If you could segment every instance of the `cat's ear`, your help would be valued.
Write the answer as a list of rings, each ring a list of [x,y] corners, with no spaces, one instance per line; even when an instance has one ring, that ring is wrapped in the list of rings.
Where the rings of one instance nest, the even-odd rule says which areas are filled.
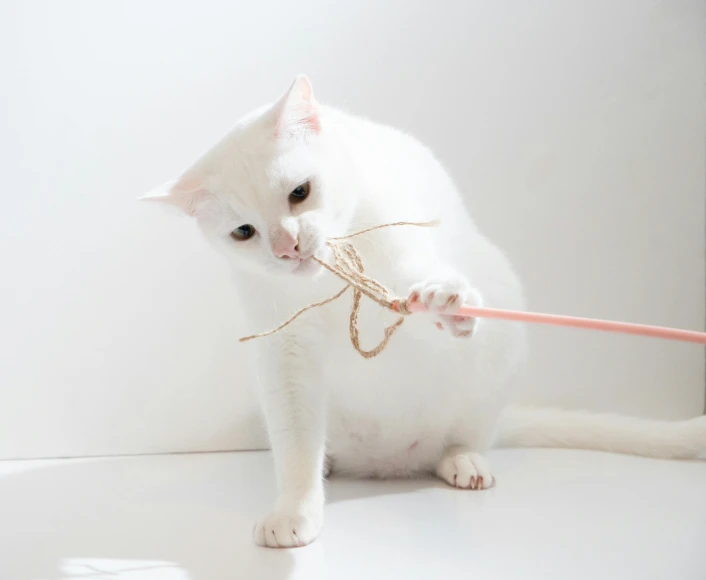
[[[208,194],[201,184],[192,177],[185,175],[176,180],[167,182],[145,194],[137,199],[141,201],[154,201],[163,202],[179,208],[189,215],[194,216],[198,205]]]
[[[275,133],[277,137],[302,136],[308,134],[315,134],[320,131],[319,112],[319,106],[314,97],[313,90],[311,83],[306,75],[299,75],[290,88],[273,107],[276,122]]]

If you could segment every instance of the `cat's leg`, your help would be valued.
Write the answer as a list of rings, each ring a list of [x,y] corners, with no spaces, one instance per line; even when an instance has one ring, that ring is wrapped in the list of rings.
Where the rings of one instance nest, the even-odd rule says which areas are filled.
[[[254,541],[261,546],[285,548],[301,546],[311,543],[317,536],[322,525],[324,501],[323,478],[325,455],[325,397],[319,377],[313,370],[317,364],[307,359],[306,353],[313,351],[290,337],[285,337],[280,345],[271,347],[263,358],[265,363],[262,399],[278,482],[279,496],[271,513],[257,522],[254,531]]]
[[[495,480],[484,454],[492,445],[496,433],[500,415],[504,406],[504,397],[501,384],[489,379],[483,386],[487,394],[475,401],[469,401],[467,411],[457,421],[451,430],[448,437],[449,443],[436,466],[436,475],[451,486],[462,489],[479,490],[488,489],[494,485]],[[472,382],[477,377],[469,376]]]
[[[494,485],[494,479],[488,465],[481,452],[488,448],[494,427],[493,414],[489,408],[489,416],[484,417],[476,424],[470,425],[474,420],[473,416],[464,417],[457,428],[452,430],[450,441],[459,442],[450,445],[445,449],[436,467],[436,475],[450,485],[461,489],[486,489]],[[451,270],[437,265],[435,273],[430,277],[411,285],[408,297],[409,302],[422,302],[433,317],[437,328],[447,332],[458,339],[469,339],[476,333],[477,319],[458,316],[454,313],[463,305],[477,307],[482,306],[482,298],[480,292],[471,286],[465,277]]]
[[[428,309],[430,316],[409,317],[415,321],[408,325],[416,336],[420,327],[428,337],[428,322],[431,320],[439,330],[443,330],[458,338],[470,338],[474,333],[479,323],[473,318],[457,316],[456,313],[461,306],[483,306],[482,292],[474,285],[474,281],[446,262],[443,257],[436,254],[430,231],[423,228],[391,228],[387,231],[382,231],[380,236],[385,236],[383,244],[389,249],[389,255],[397,257],[390,266],[394,274],[393,290],[406,294],[408,302],[422,302]],[[424,321],[423,325],[417,324],[420,319]]]

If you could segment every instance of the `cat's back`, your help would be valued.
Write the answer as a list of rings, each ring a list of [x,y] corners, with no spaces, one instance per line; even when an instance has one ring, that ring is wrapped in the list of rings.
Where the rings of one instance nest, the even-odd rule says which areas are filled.
[[[430,149],[416,138],[398,129],[327,107],[325,114],[330,121],[338,141],[348,150],[358,169],[370,185],[370,189],[378,199],[382,198],[392,202],[415,203],[426,210],[431,200],[436,207],[447,206],[449,215],[466,214],[465,210],[452,179]]]
[[[402,171],[407,172],[424,171],[428,172],[439,171],[445,173],[444,169],[429,148],[416,138],[396,128],[327,107],[325,114],[336,134],[336,139],[343,143],[345,147],[355,155],[357,161],[364,161],[368,170],[377,168],[389,172]]]
[[[333,128],[337,133],[337,138],[344,142],[346,146],[356,153],[368,152],[371,159],[377,159],[386,158],[390,161],[401,160],[406,163],[413,161],[433,162],[438,163],[429,149],[416,138],[396,128],[332,108],[326,108],[325,119],[330,120]]]

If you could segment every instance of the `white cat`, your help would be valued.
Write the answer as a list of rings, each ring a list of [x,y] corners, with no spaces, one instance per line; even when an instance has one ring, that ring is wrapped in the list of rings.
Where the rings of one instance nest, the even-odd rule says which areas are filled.
[[[400,295],[417,297],[433,311],[408,317],[383,354],[367,361],[353,350],[348,335],[349,297],[309,312],[280,333],[239,348],[259,349],[260,391],[281,493],[271,513],[256,525],[253,538],[261,546],[292,547],[313,542],[322,526],[324,499],[323,476],[327,469],[359,476],[395,477],[432,471],[453,487],[477,490],[490,488],[495,481],[483,454],[493,445],[560,446],[598,449],[660,457],[692,457],[706,449],[706,418],[671,423],[569,412],[505,409],[509,390],[525,356],[525,332],[520,324],[462,319],[452,315],[461,303],[520,310],[524,304],[520,285],[505,255],[477,231],[450,177],[429,150],[415,140],[395,130],[317,104],[309,80],[301,75],[277,104],[265,106],[242,119],[226,137],[177,180],[145,197],[173,203],[195,218],[204,234],[240,271],[238,283],[253,332],[272,329],[296,309],[331,295],[344,285],[310,257],[329,258],[325,240],[369,226],[391,222],[441,219],[441,228],[396,227],[374,232],[354,241],[366,261],[366,271]],[[383,326],[395,317],[366,302],[361,313],[361,338],[371,346],[380,339]]]

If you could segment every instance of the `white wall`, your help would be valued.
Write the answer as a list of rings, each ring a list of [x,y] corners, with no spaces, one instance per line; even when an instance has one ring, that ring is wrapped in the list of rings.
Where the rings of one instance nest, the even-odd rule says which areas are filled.
[[[241,324],[230,272],[209,251],[189,221],[133,201],[138,194],[177,173],[225,132],[242,113],[279,95],[298,71],[310,74],[320,99],[409,130],[432,146],[457,178],[481,227],[508,250],[526,282],[532,306],[540,310],[624,319],[700,329],[704,322],[704,222],[706,37],[704,3],[697,0],[480,2],[462,0],[432,3],[397,1],[236,3],[226,2],[13,1],[0,7],[3,118],[0,134],[3,186],[0,220],[0,458],[251,447],[262,443],[251,387],[253,376],[235,338],[256,329]],[[668,417],[695,415],[703,409],[704,351],[694,346],[553,329],[532,329],[533,357],[521,395],[525,399]]]

